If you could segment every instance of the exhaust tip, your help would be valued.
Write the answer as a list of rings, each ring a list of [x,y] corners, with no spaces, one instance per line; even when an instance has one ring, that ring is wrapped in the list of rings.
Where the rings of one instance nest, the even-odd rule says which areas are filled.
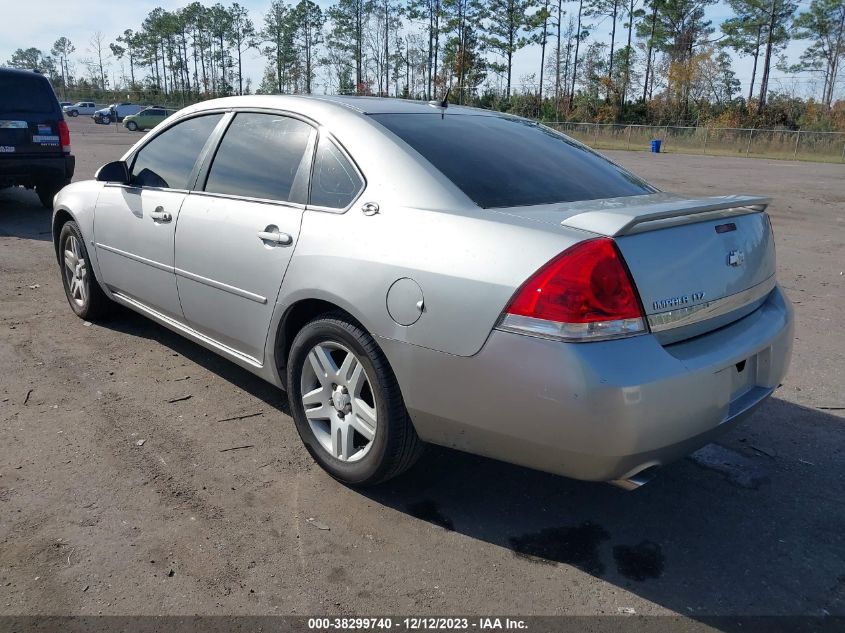
[[[635,490],[648,483],[655,478],[659,469],[658,465],[652,465],[641,470],[634,475],[624,479],[613,480],[608,482],[615,486],[630,491]]]

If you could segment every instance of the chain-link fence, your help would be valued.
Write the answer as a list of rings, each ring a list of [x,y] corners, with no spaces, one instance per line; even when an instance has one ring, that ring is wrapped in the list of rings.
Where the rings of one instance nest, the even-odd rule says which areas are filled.
[[[755,129],[663,126],[555,122],[547,124],[595,149],[623,149],[648,151],[651,147],[651,141],[659,139],[661,143],[661,152],[773,158],[825,162],[845,162],[845,133]]]

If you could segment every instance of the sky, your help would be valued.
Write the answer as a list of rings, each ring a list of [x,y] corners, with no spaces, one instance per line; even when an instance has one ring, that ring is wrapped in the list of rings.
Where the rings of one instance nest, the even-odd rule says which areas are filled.
[[[89,41],[94,31],[100,30],[110,42],[126,28],[136,30],[149,11],[159,6],[170,10],[185,6],[191,0],[131,0],[129,4],[106,3],[103,10],[91,10],[92,6],[60,0],[0,0],[0,5],[5,23],[18,25],[14,29],[4,28],[0,46],[0,65],[4,64],[17,48],[35,47],[48,52],[57,38],[64,35],[76,45],[75,59],[89,55]],[[770,89],[794,92],[799,95],[820,94],[821,84],[818,75],[807,73],[790,75],[773,68],[771,72]],[[535,46],[522,49],[514,58],[513,83],[520,86],[520,78],[530,73],[539,73],[539,48]],[[265,63],[257,51],[252,50],[246,53],[244,75],[252,78],[254,88],[260,83]],[[747,95],[752,72],[751,58],[734,57],[734,70],[742,85],[741,94]],[[263,13],[269,8],[270,0],[239,0],[242,5],[248,7],[257,27],[261,24]],[[714,37],[719,35],[718,24],[730,16],[728,6],[708,7],[708,16],[717,30]],[[784,53],[791,63],[796,63],[807,42],[793,41]],[[609,19],[592,30],[592,38],[609,42]],[[799,0],[799,9],[806,8],[810,0]],[[119,63],[112,62],[112,72],[119,74]],[[326,0],[314,0],[324,8],[331,3]],[[841,85],[837,91],[841,96],[845,87]],[[566,3],[573,9],[577,10],[577,5]],[[620,20],[617,37],[622,29]]]

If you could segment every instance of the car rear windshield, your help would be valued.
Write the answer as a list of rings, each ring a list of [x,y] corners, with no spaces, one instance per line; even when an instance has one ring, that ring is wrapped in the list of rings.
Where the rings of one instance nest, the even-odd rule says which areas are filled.
[[[646,194],[656,191],[650,185],[587,148],[548,128],[523,119],[491,115],[442,114],[434,111],[430,114],[371,114],[373,118],[412,147],[448,178],[479,206],[486,208],[534,205]]]
[[[0,74],[0,113],[27,112],[43,114],[56,112],[58,102],[47,81],[42,77],[34,75],[30,77],[20,73]]]

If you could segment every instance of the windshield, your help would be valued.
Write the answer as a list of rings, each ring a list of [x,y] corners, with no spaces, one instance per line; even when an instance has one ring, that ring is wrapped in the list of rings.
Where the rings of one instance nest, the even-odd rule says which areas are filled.
[[[431,163],[478,205],[485,208],[535,205],[647,194],[657,191],[645,182],[584,146],[546,127],[527,120],[503,116],[457,114],[441,116],[440,111],[429,114],[371,114],[372,118],[398,136]]]

